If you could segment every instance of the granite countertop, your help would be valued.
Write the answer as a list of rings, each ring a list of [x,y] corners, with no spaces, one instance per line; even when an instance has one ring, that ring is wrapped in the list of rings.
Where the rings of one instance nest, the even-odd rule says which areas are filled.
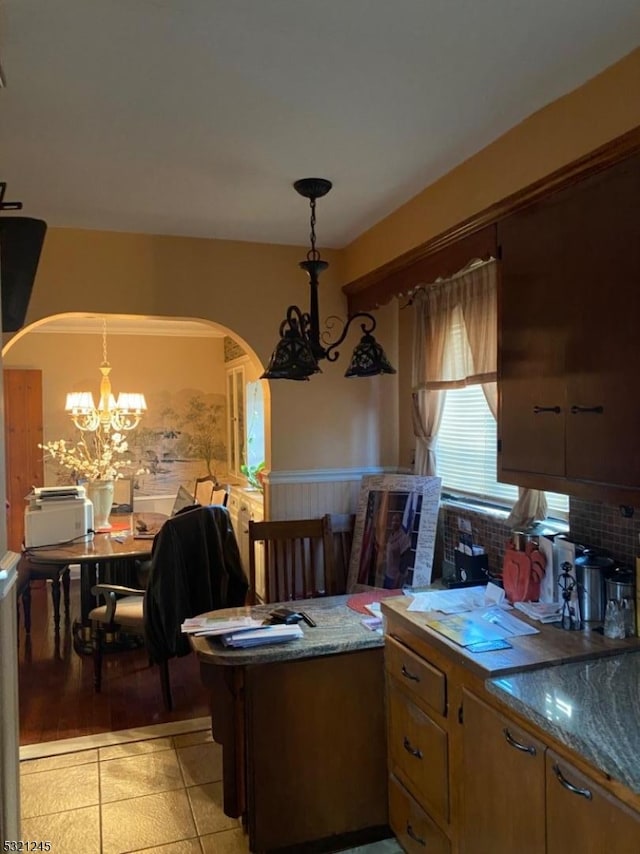
[[[574,662],[490,679],[486,681],[487,690],[511,708],[581,756],[596,768],[640,794],[640,658],[640,651],[621,654],[590,661]]]
[[[220,610],[211,612],[211,616],[222,619],[238,616],[249,615],[257,619],[265,618],[274,608],[281,607],[305,611],[318,624],[313,628],[300,621],[304,638],[280,644],[267,645],[248,649],[226,649],[217,639],[202,637],[190,637],[191,644],[201,661],[211,664],[233,666],[254,665],[364,650],[384,646],[383,634],[367,629],[362,622],[364,614],[354,611],[347,605],[348,595],[337,596]]]

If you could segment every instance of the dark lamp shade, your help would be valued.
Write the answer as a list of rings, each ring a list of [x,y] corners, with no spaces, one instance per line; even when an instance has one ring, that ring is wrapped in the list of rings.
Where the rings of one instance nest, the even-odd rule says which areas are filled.
[[[384,374],[395,374],[396,370],[390,364],[381,346],[371,334],[365,334],[358,345],[354,349],[349,367],[345,373],[344,377],[369,377]]]
[[[308,341],[300,335],[297,330],[289,330],[279,341],[272,355],[266,370],[262,375],[261,379],[283,379],[307,381],[311,375],[321,372]]]

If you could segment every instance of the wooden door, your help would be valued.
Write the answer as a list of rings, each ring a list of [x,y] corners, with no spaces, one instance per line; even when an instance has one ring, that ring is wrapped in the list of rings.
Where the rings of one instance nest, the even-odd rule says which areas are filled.
[[[521,730],[508,719],[468,692],[464,690],[463,707],[463,817],[461,839],[463,854],[512,854],[521,851],[545,853],[545,767],[544,763],[545,745]],[[581,851],[579,847],[570,847],[562,852]]]
[[[24,537],[24,520],[25,498],[34,486],[43,486],[44,479],[43,450],[37,447],[43,440],[42,380],[42,372],[38,370],[5,369],[3,373],[5,422],[6,491],[9,507],[7,519],[8,547],[16,552],[21,550]]]
[[[566,854],[574,851],[583,854],[636,854],[640,849],[640,816],[598,786],[591,780],[550,750],[546,758],[546,775],[547,797],[546,809],[547,823],[547,845],[546,854]]]

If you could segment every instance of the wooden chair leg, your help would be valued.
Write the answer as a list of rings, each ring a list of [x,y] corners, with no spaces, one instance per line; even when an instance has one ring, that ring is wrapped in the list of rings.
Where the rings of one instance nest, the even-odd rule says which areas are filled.
[[[94,633],[93,644],[94,674],[94,686],[96,693],[101,693],[102,668],[103,649],[104,639],[104,630],[101,623],[95,629]]]
[[[171,711],[173,707],[169,677],[169,665],[168,660],[165,659],[159,663],[160,673],[161,689],[165,707],[167,711]]]
[[[30,634],[31,628],[31,595],[30,582],[25,588],[22,594],[22,603],[24,615],[25,634]]]
[[[69,623],[70,619],[70,570],[68,566],[63,571],[62,576],[62,580],[64,603],[65,623]]]
[[[59,578],[54,578],[52,581],[52,596],[54,616],[54,623],[55,631],[58,632],[60,625],[60,600],[61,596],[60,589],[60,582]]]

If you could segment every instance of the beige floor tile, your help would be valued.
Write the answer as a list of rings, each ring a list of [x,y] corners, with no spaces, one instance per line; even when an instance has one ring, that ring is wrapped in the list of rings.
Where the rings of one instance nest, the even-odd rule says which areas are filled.
[[[248,836],[241,828],[225,831],[206,835],[201,837],[201,842],[204,854],[249,854]]]
[[[166,737],[132,742],[100,748],[98,752],[100,760],[109,760],[117,758],[123,758],[171,749],[173,746],[171,737]]]
[[[227,817],[223,812],[222,801],[222,786],[220,782],[197,786],[193,786],[187,789],[199,836],[219,831],[233,829],[239,827],[239,820]]]
[[[174,736],[173,740],[175,748],[190,746],[196,744],[211,742],[213,739],[211,730],[210,728],[206,730],[178,735]]]
[[[186,786],[197,785],[222,780],[222,747],[212,742],[177,749],[177,754],[183,773]]]
[[[395,837],[387,839],[381,840],[377,842],[353,848],[343,852],[343,854],[371,854],[397,854],[403,850]]]
[[[21,775],[31,774],[39,771],[52,770],[90,763],[98,761],[98,751],[94,749],[77,752],[22,761],[20,764],[20,771]]]
[[[202,850],[200,842],[197,838],[176,842],[172,842],[168,844],[151,848],[139,849],[135,854],[202,854]]]
[[[98,805],[75,810],[67,811],[45,816],[23,819],[21,823],[21,839],[31,842],[51,842],[51,854],[64,854],[64,852],[83,852],[83,854],[100,854],[101,850],[100,837],[100,817]]]
[[[183,779],[175,750],[171,749],[154,753],[140,754],[136,756],[99,762],[99,767],[102,804],[127,798],[133,798],[158,792],[175,790],[184,786]]]
[[[101,808],[102,822],[103,854],[118,854],[166,845],[190,839],[197,836],[188,799],[184,789],[159,793],[122,801],[103,804]]]
[[[99,804],[98,763],[33,773],[21,777],[21,813],[23,819],[81,808]]]

